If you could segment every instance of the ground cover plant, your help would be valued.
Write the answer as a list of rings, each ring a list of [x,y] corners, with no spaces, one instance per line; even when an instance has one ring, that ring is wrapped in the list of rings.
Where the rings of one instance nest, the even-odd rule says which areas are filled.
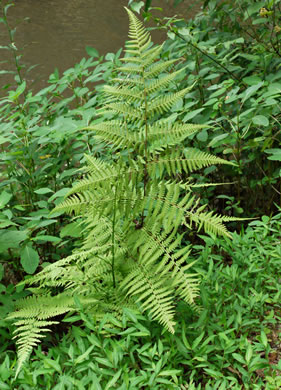
[[[86,390],[111,388],[122,389],[187,389],[197,390],[230,389],[241,390],[245,389],[276,390],[280,388],[280,319],[281,315],[280,298],[281,291],[279,280],[275,278],[280,269],[280,246],[281,220],[280,214],[271,219],[264,217],[262,221],[254,221],[245,233],[235,234],[232,241],[202,236],[202,242],[196,246],[197,271],[202,276],[200,304],[204,310],[195,315],[185,303],[180,305],[177,312],[177,321],[182,325],[177,327],[174,335],[168,332],[163,332],[162,328],[147,318],[131,310],[126,310],[119,319],[109,314],[102,323],[94,324],[91,319],[83,310],[78,314],[72,315],[64,320],[73,327],[64,335],[50,335],[36,351],[29,362],[24,366],[16,380],[14,378],[15,353],[11,346],[1,351],[0,382],[2,389],[15,388],[29,390],[44,386],[45,390],[74,389]]]
[[[280,216],[278,209],[280,202],[280,33],[280,2],[226,1],[205,1],[202,11],[194,19],[186,21],[180,15],[175,18],[155,18],[156,23],[167,30],[168,36],[158,57],[157,66],[171,60],[170,75],[161,74],[156,83],[168,83],[164,88],[151,94],[152,100],[185,91],[169,108],[151,118],[150,127],[162,117],[161,125],[170,131],[176,125],[192,132],[188,137],[178,133],[150,139],[146,146],[159,158],[165,154],[165,149],[187,152],[192,147],[222,157],[221,161],[236,162],[215,167],[218,157],[198,172],[167,163],[163,170],[147,171],[150,176],[170,186],[169,201],[177,201],[172,196],[171,176],[178,181],[178,202],[191,195],[201,214],[214,210],[228,216],[252,216],[258,219],[229,224],[230,230],[239,230],[226,239],[215,237],[206,225],[209,236],[201,230],[199,236],[188,218],[172,239],[182,245],[177,249],[187,252],[194,276],[197,310],[180,301],[178,294],[173,301],[174,334],[167,332],[153,320],[153,313],[138,314],[143,299],[137,304],[127,297],[120,302],[120,293],[112,295],[113,279],[119,287],[122,278],[131,270],[119,266],[123,248],[120,236],[113,240],[112,229],[116,234],[125,227],[120,211],[129,217],[132,239],[136,241],[150,216],[142,203],[144,188],[150,194],[144,170],[147,154],[136,136],[127,140],[130,129],[141,129],[141,121],[125,118],[128,132],[117,131],[113,122],[120,113],[120,103],[135,109],[141,108],[141,94],[133,98],[129,85],[138,84],[137,62],[128,66],[134,77],[126,79],[117,68],[126,66],[120,57],[120,53],[99,57],[95,49],[87,48],[90,59],[84,59],[60,76],[56,70],[50,77],[47,88],[34,94],[19,72],[20,62],[16,66],[16,86],[5,86],[0,108],[1,121],[0,246],[2,253],[0,268],[1,314],[0,387],[4,389],[77,389],[119,388],[124,389],[247,389],[276,390],[280,389]],[[63,283],[71,291],[91,291],[92,309],[102,315],[94,320],[88,306],[81,296],[66,302],[68,314],[61,314],[42,344],[33,353],[15,379],[17,361],[12,331],[16,329],[6,317],[15,309],[15,303],[32,293],[36,295],[52,291],[52,296],[62,292]],[[117,201],[104,208],[99,202],[100,213],[109,213],[115,209],[115,222],[100,241],[104,245],[99,257],[109,260],[96,278],[97,289],[107,291],[98,302],[93,302],[96,292],[85,283],[84,272],[92,267],[93,257],[79,260],[77,264],[66,256],[74,250],[75,257],[92,245],[91,226],[83,222],[83,207],[94,196],[104,202],[112,196]],[[98,186],[91,165],[102,180],[107,172],[123,179],[120,189]],[[154,19],[153,2],[129,2],[134,10],[143,14],[145,19]],[[68,192],[70,197],[64,204],[70,212],[77,199],[77,215],[73,221],[61,211],[49,215],[54,206],[59,205]],[[28,287],[29,275],[43,269],[41,288]],[[160,217],[153,215],[161,226],[157,233],[163,237],[169,223],[161,223],[168,206],[159,208]],[[110,131],[115,131],[114,145],[106,127],[101,128],[101,122],[111,124]],[[130,195],[124,189],[131,180],[137,183]],[[109,83],[107,94],[101,93],[104,82]],[[105,104],[115,104],[114,111],[105,110]],[[136,246],[137,255],[146,248]],[[125,210],[125,201],[131,206],[131,210]],[[131,293],[138,286],[131,282]],[[56,313],[65,311],[58,304]],[[126,96],[117,101],[119,92]],[[89,169],[79,170],[88,162]],[[112,257],[116,271],[113,278]],[[210,186],[210,182],[224,184]]]

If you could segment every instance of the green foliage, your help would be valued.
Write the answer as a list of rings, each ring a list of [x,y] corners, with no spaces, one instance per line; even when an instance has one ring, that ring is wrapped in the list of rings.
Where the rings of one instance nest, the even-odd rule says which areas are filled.
[[[190,272],[190,248],[183,240],[194,224],[199,231],[202,227],[206,233],[231,237],[223,223],[235,219],[217,215],[201,206],[193,194],[191,185],[183,182],[181,177],[200,168],[216,164],[234,164],[199,150],[181,147],[183,139],[207,127],[203,125],[192,125],[184,123],[169,123],[169,109],[189,92],[190,88],[172,91],[166,86],[184,76],[183,70],[166,74],[176,60],[160,61],[159,56],[163,46],[153,47],[149,34],[132,12],[128,10],[130,22],[129,40],[126,46],[126,56],[121,61],[125,64],[118,68],[118,75],[109,86],[103,88],[107,103],[99,109],[100,118],[92,125],[87,127],[97,142],[110,145],[114,158],[110,161],[86,155],[87,165],[85,178],[77,182],[69,192],[66,200],[55,207],[54,214],[66,212],[82,218],[84,244],[70,256],[46,267],[39,274],[28,280],[29,284],[40,285],[32,290],[38,296],[18,303],[18,310],[9,317],[17,320],[17,337],[20,345],[18,372],[31,350],[40,340],[47,325],[54,322],[45,320],[51,317],[53,304],[53,317],[72,309],[76,296],[83,301],[89,298],[88,310],[97,318],[102,318],[105,313],[115,311],[117,315],[125,308],[133,306],[148,312],[151,319],[157,320],[173,334],[175,330],[175,309],[177,300],[181,299],[193,307],[198,293],[198,279],[196,274]],[[64,288],[65,293],[53,296],[54,288]],[[65,294],[70,300],[64,305]],[[34,321],[37,327],[31,326]]]
[[[39,346],[32,358],[23,368],[15,380],[14,375],[15,355],[11,346],[1,350],[0,359],[0,370],[1,388],[24,390],[42,388],[48,390],[74,388],[89,390],[98,388],[105,389],[109,383],[116,388],[129,390],[144,388],[151,389],[204,390],[223,389],[246,390],[277,390],[280,385],[281,354],[280,347],[280,284],[275,275],[280,274],[281,259],[280,246],[281,220],[280,214],[270,219],[265,215],[261,221],[254,221],[244,234],[233,234],[233,241],[201,236],[202,244],[195,246],[196,270],[202,275],[201,294],[202,312],[194,316],[187,305],[181,303],[177,315],[177,319],[181,326],[177,327],[175,334],[164,332],[158,324],[132,310],[125,309],[119,319],[109,313],[100,323],[93,322],[92,316],[80,307],[79,314],[69,314],[64,320],[64,325],[71,323],[72,327],[61,339],[59,334],[47,338],[44,345]]]
[[[274,203],[279,203],[280,193],[280,159],[279,154],[280,140],[280,36],[280,1],[257,2],[252,0],[222,1],[204,1],[203,11],[193,19],[186,20],[175,18],[154,18],[162,29],[166,28],[169,39],[165,43],[162,56],[182,55],[182,66],[186,66],[191,72],[187,79],[181,80],[180,87],[184,88],[196,82],[198,87],[188,94],[174,111],[176,118],[185,121],[190,120],[194,123],[209,123],[212,127],[212,132],[206,129],[196,135],[193,139],[194,146],[200,148],[208,146],[215,154],[220,153],[235,159],[237,167],[230,170],[226,165],[220,169],[220,174],[207,168],[202,176],[196,174],[195,178],[203,183],[207,180],[206,176],[210,175],[210,181],[234,182],[227,192],[223,188],[223,195],[233,196],[239,208],[243,208],[248,215],[256,216],[275,212]],[[203,200],[217,203],[217,197],[220,193],[220,187],[200,190]],[[144,14],[147,19],[153,18],[153,8]],[[225,209],[225,201],[221,200],[219,204],[221,209]],[[237,206],[231,211],[236,214]]]
[[[43,264],[57,260],[73,249],[72,238],[80,235],[80,229],[77,221],[70,224],[69,218],[50,214],[53,205],[61,201],[73,182],[73,175],[78,171],[84,152],[101,154],[104,144],[96,145],[86,132],[80,129],[89,124],[101,102],[96,92],[101,87],[97,84],[111,76],[114,64],[118,62],[119,52],[104,63],[104,58],[83,58],[80,63],[69,69],[60,77],[57,70],[50,76],[48,86],[34,94],[25,81],[21,81],[18,86],[5,91],[6,96],[0,100],[0,160],[1,167],[0,198],[0,241],[1,261],[9,264],[9,269],[13,271],[17,280],[21,280],[25,273],[33,273]],[[95,57],[99,54],[92,48],[87,49]]]

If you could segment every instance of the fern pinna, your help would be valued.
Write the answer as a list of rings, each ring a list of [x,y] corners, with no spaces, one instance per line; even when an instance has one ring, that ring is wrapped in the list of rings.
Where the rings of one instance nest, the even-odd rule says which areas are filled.
[[[157,320],[170,332],[174,332],[175,298],[181,298],[190,305],[195,305],[195,299],[198,294],[198,277],[189,271],[192,265],[189,261],[190,248],[184,244],[184,233],[193,225],[215,235],[231,236],[222,223],[232,218],[219,216],[204,209],[192,192],[192,187],[180,179],[192,171],[215,164],[230,164],[230,162],[201,151],[183,146],[183,140],[208,126],[179,123],[172,123],[166,118],[171,106],[187,94],[190,88],[170,92],[166,89],[182,75],[185,69],[169,72],[175,61],[171,60],[162,61],[160,57],[162,46],[152,46],[150,35],[132,12],[127,10],[130,20],[129,39],[126,45],[124,65],[117,69],[118,77],[112,80],[112,84],[102,88],[107,103],[99,110],[100,119],[87,129],[97,141],[110,145],[115,157],[110,162],[88,155],[85,177],[73,186],[64,202],[53,210],[82,216],[85,228],[83,245],[70,256],[46,267],[43,271],[28,280],[29,284],[39,286],[32,289],[33,296],[18,303],[18,310],[9,317],[17,320],[16,336],[19,347],[19,368],[53,322],[52,317],[75,310],[74,297],[79,299],[95,317],[101,317],[107,312],[117,311],[129,306],[148,312],[151,318]],[[58,286],[63,293],[53,295]]]

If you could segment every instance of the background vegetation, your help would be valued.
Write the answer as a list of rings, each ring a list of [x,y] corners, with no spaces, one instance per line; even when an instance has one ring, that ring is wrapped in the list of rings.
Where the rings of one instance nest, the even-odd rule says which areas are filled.
[[[203,185],[195,188],[197,198],[209,208],[227,216],[256,218],[252,220],[228,224],[234,239],[220,239],[190,231],[185,244],[193,246],[190,261],[197,260],[193,270],[201,276],[199,304],[203,309],[198,314],[179,302],[176,309],[177,325],[174,335],[167,333],[149,317],[127,308],[119,319],[108,314],[103,322],[95,323],[78,303],[77,314],[62,317],[63,325],[54,325],[54,331],[33,354],[16,379],[14,375],[16,362],[14,341],[11,335],[14,326],[5,317],[14,310],[14,303],[31,292],[22,285],[16,285],[47,265],[67,256],[80,244],[81,226],[63,214],[49,214],[81,175],[79,168],[84,165],[84,153],[109,160],[115,157],[105,144],[96,142],[83,128],[95,123],[97,110],[105,104],[105,96],[99,93],[104,83],[117,76],[116,66],[121,66],[120,51],[101,58],[94,48],[87,48],[87,57],[60,76],[56,70],[50,77],[47,87],[34,94],[25,81],[25,69],[12,43],[16,40],[16,30],[10,28],[8,21],[8,6],[3,6],[1,22],[10,32],[11,44],[6,47],[14,55],[15,83],[3,86],[0,110],[1,177],[0,184],[0,249],[2,254],[0,266],[1,312],[0,383],[1,389],[131,389],[279,389],[281,385],[280,334],[280,273],[281,253],[280,172],[281,150],[280,146],[281,44],[281,1],[227,0],[202,2],[202,12],[191,20],[161,17],[151,1],[129,3],[131,8],[156,27],[168,31],[161,56],[163,60],[178,59],[179,67],[186,67],[186,75],[168,88],[181,90],[196,83],[195,87],[171,107],[170,122],[210,125],[190,138],[189,145],[235,162],[236,166],[210,166],[199,172],[192,172],[190,180]],[[208,182],[225,183],[219,186],[202,186]]]

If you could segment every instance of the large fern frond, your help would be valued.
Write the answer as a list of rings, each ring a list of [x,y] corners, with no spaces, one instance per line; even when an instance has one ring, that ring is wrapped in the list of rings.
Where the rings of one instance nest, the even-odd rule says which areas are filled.
[[[53,209],[52,213],[61,212],[78,215],[85,214],[90,209],[95,208],[101,212],[107,208],[111,209],[111,204],[114,198],[114,193],[109,193],[101,190],[94,193],[88,190],[81,193],[76,193],[65,200]]]
[[[136,268],[122,281],[120,288],[126,291],[128,296],[138,296],[136,300],[137,302],[141,302],[143,310],[148,310],[152,318],[157,320],[167,328],[172,333],[174,333],[174,325],[175,327],[174,314],[173,297],[171,293],[170,287],[163,284],[164,280],[153,272],[155,270],[147,267],[146,267],[141,264],[136,264]]]
[[[227,160],[208,154],[210,153],[203,152],[193,148],[186,148],[182,151],[167,148],[162,154],[156,152],[153,157],[148,163],[148,169],[151,175],[153,176],[157,173],[161,178],[165,172],[170,176],[174,176],[178,174],[184,173],[190,173],[196,170],[207,167],[212,165],[223,164],[235,165],[235,164]]]
[[[123,149],[126,147],[133,147],[138,142],[138,138],[135,133],[130,133],[125,125],[119,121],[113,121],[103,123],[90,126],[83,128],[86,130],[94,132],[96,139],[104,142],[107,144],[113,145],[116,149]],[[117,111],[113,113],[117,114]],[[118,111],[119,114],[122,111]]]
[[[171,59],[173,60],[162,61],[164,62],[158,61],[154,63],[149,67],[146,70],[144,77],[146,80],[150,80],[152,78],[157,76],[162,73],[166,71],[176,62],[177,62],[177,59]]]
[[[180,91],[174,93],[170,93],[166,95],[155,98],[153,101],[149,106],[147,110],[147,114],[150,116],[154,115],[155,113],[160,114],[161,114],[168,111],[172,106],[175,103],[181,98],[185,96],[191,88],[191,86]]]
[[[16,306],[18,309],[7,317],[10,319],[19,319],[14,323],[17,327],[15,331],[15,337],[17,340],[19,357],[16,375],[17,375],[25,361],[27,360],[32,350],[41,340],[49,330],[47,327],[58,322],[56,321],[47,320],[75,309],[75,304],[72,296],[61,294],[54,297],[48,296],[31,296],[19,301]],[[88,303],[96,301],[87,298],[84,300]]]
[[[91,189],[94,190],[99,184],[99,186],[104,183],[108,183],[114,180],[118,177],[119,173],[115,166],[106,162],[89,155],[84,155],[87,162],[87,166],[83,169],[85,173],[90,173],[90,175],[86,178],[81,179],[78,183],[74,184],[71,190],[66,194],[69,196],[75,193],[86,191]]]
[[[156,122],[156,123],[148,127],[148,135],[147,139],[149,144],[149,151],[152,152],[157,150],[162,149],[169,145],[177,145],[181,143],[186,138],[194,134],[203,129],[209,127],[205,125],[190,124],[186,124],[176,123],[172,125],[168,123],[162,122]]]
[[[130,10],[126,8],[129,18],[129,37],[131,38],[129,42],[127,42],[126,47],[130,48],[126,52],[130,51],[133,55],[137,57],[141,55],[148,47],[150,43],[151,40],[149,32],[147,31],[143,25],[138,19]]]
[[[144,119],[143,116],[143,112],[140,110],[125,103],[110,103],[106,105],[107,111],[108,112],[114,114],[123,114],[125,118],[127,118],[130,120]]]
[[[154,262],[156,266],[154,272],[162,278],[166,280],[166,283],[171,283],[172,287],[172,292],[175,288],[174,294],[179,294],[181,298],[185,300],[189,305],[194,306],[195,304],[195,299],[198,295],[198,279],[197,275],[184,272],[194,264],[187,261],[190,255],[190,247],[186,246],[180,248],[182,239],[182,235],[175,236],[178,229],[173,229],[173,231],[168,234],[164,233],[154,235],[152,231],[144,229],[144,242],[143,249],[141,261],[150,267],[153,258],[152,254],[154,253]]]
[[[141,102],[145,99],[144,98],[143,94],[138,91],[137,89],[133,89],[126,86],[112,86],[106,85],[108,86],[104,86],[103,91],[112,97],[113,96],[120,98],[125,98],[127,101],[132,102]]]
[[[58,324],[58,321],[39,321],[34,318],[29,318],[19,321],[17,321],[13,324],[17,327],[15,332],[18,333],[13,337],[17,339],[18,353],[19,358],[18,358],[16,371],[15,376],[17,377],[21,369],[24,364],[28,359],[34,347],[38,345],[46,335],[45,333],[50,332],[49,327],[54,324]]]
[[[175,305],[174,298],[177,294],[189,304],[194,305],[195,298],[198,294],[198,280],[196,276],[184,272],[193,265],[187,262],[190,252],[189,248],[176,249],[180,246],[182,237],[178,236],[175,240],[176,229],[172,229],[170,233],[161,233],[157,222],[153,224],[149,218],[138,237],[134,232],[128,243],[133,244],[132,253],[138,254],[138,260],[134,265],[132,270],[122,283],[121,288],[125,290],[129,296],[133,296],[137,295],[137,302],[140,302],[143,310],[147,310],[154,319],[156,319],[172,332],[174,332],[174,325],[173,314],[175,311]]]
[[[178,75],[182,73],[183,72],[185,68],[182,68],[176,72],[170,73],[160,78],[149,80],[151,81],[146,82],[146,92],[149,94],[159,91],[161,91],[166,87],[174,80],[178,77]]]
[[[219,235],[231,238],[232,237],[230,233],[225,226],[223,222],[228,222],[230,221],[229,217],[220,216],[211,211],[209,212],[202,212],[195,209],[193,213],[192,211],[187,212],[187,214],[191,223],[194,222],[198,229],[199,230],[203,229],[208,233],[217,236]],[[237,221],[237,218],[231,219]]]

